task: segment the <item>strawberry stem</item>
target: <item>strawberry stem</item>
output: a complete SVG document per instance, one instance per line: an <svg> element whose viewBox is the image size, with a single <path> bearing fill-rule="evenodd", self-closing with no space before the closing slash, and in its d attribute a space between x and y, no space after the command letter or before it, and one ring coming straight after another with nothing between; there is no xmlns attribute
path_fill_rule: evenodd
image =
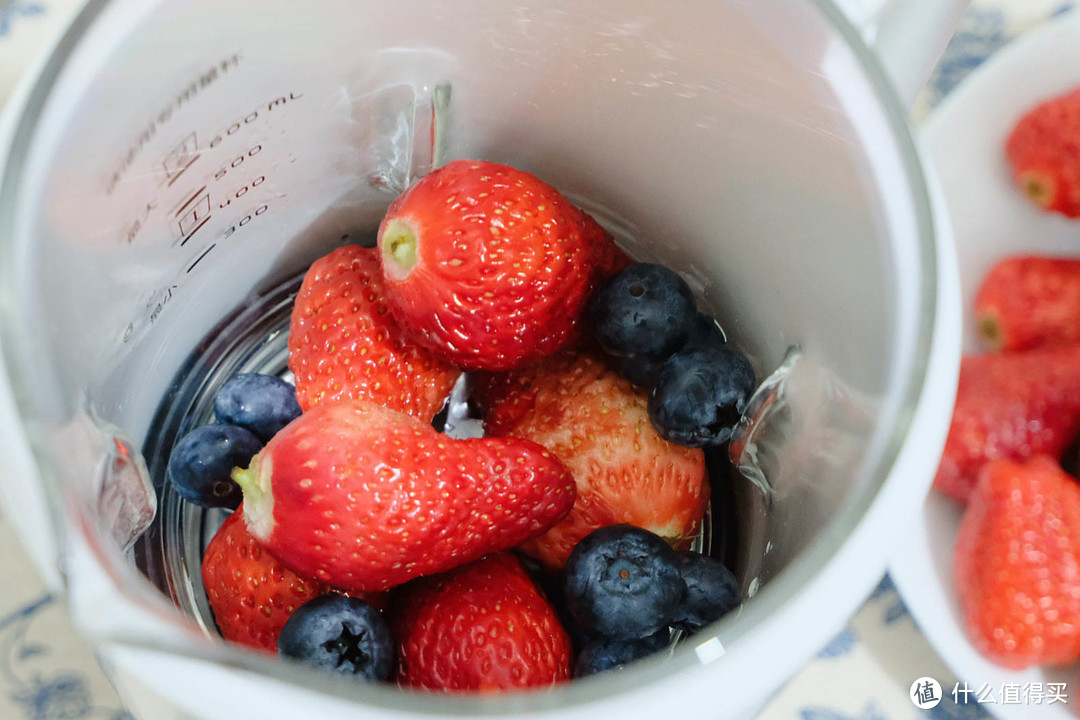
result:
<svg viewBox="0 0 1080 720"><path fill-rule="evenodd" d="M248 468L234 468L230 477L239 485L243 492L243 510L245 522L250 533L259 540L264 542L268 540L273 530L273 510L274 500L270 485L270 477L272 470L272 462L260 453L253 458Z"/></svg>
<svg viewBox="0 0 1080 720"><path fill-rule="evenodd" d="M388 265L397 271L393 274L403 277L408 274L417 262L417 237L411 228L405 223L399 220L391 220L387 225L383 233L381 240L384 259Z"/></svg>
<svg viewBox="0 0 1080 720"><path fill-rule="evenodd" d="M1022 190L1027 197L1036 204L1042 207L1046 207L1050 205L1053 199L1053 182L1043 174L1034 172L1028 172L1020 175L1019 182Z"/></svg>
<svg viewBox="0 0 1080 720"><path fill-rule="evenodd" d="M234 468L231 474L231 478L240 486L244 494L245 500L253 500L258 503L258 496L262 495L263 491L259 486L257 480L257 474L254 469L254 464L252 467L247 469L239 468Z"/></svg>
<svg viewBox="0 0 1080 720"><path fill-rule="evenodd" d="M1001 329L994 315L990 314L984 314L978 320L978 325L979 333L987 343L991 350L999 350L1003 344L1003 338Z"/></svg>

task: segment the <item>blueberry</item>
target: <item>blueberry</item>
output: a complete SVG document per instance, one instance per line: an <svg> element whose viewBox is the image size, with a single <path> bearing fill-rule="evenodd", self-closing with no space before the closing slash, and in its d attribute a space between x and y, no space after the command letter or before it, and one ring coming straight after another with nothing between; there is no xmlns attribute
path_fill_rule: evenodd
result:
<svg viewBox="0 0 1080 720"><path fill-rule="evenodd" d="M624 357L613 356L611 360L615 370L623 377L638 386L651 389L655 385L663 365L667 358L655 359L643 356ZM691 323L686 341L679 349L680 351L692 348L710 347L727 343L725 335L712 316L698 312L695 320Z"/></svg>
<svg viewBox="0 0 1080 720"><path fill-rule="evenodd" d="M696 317L695 300L689 287L676 272L659 265L633 262L606 281L590 298L588 313L596 337L601 347L608 353L615 356L663 359L683 344Z"/></svg>
<svg viewBox="0 0 1080 720"><path fill-rule="evenodd" d="M214 412L219 422L243 427L259 437L263 442L267 442L282 428L301 414L293 385L275 376L255 373L242 373L234 376L224 383L214 399Z"/></svg>
<svg viewBox="0 0 1080 720"><path fill-rule="evenodd" d="M644 388L650 388L654 385L664 363L663 359L659 360L643 357L612 357L612 363L617 373L634 384Z"/></svg>
<svg viewBox="0 0 1080 720"><path fill-rule="evenodd" d="M236 426L220 424L199 426L181 438L172 449L167 466L167 475L175 490L183 497L201 506L235 509L242 499L242 489L229 477L235 467L247 467L252 457L261 450L263 444L260 439L247 430Z"/></svg>
<svg viewBox="0 0 1080 720"><path fill-rule="evenodd" d="M698 312L690 328L687 340L679 351L707 347L714 347L726 344L726 336L714 318L706 313Z"/></svg>
<svg viewBox="0 0 1080 720"><path fill-rule="evenodd" d="M666 628L652 635L637 640L617 640L605 638L595 638L584 645L577 658L574 669L574 677L579 678L605 671L619 668L628 663L663 650L669 644L670 634Z"/></svg>
<svg viewBox="0 0 1080 720"><path fill-rule="evenodd" d="M687 587L687 593L672 622L674 628L693 632L717 620L740 605L741 597L739 585L733 573L721 562L707 555L693 552L678 553L678 564Z"/></svg>
<svg viewBox="0 0 1080 720"><path fill-rule="evenodd" d="M614 639L639 639L653 634L669 625L687 589L677 566L677 555L660 537L646 530L625 524L604 527L594 531L581 540L571 553L565 567L565 593L568 609L578 623L586 630Z"/></svg>
<svg viewBox="0 0 1080 720"><path fill-rule="evenodd" d="M664 364L648 399L648 412L653 425L660 436L674 444L691 447L705 447L719 445L728 441L756 385L754 370L746 356L727 345L691 348L672 355Z"/></svg>
<svg viewBox="0 0 1080 720"><path fill-rule="evenodd" d="M287 620L280 633L277 645L279 655L296 659L314 666L374 680L388 680L394 666L394 644L388 627L380 612L363 600L336 594L327 594L315 598L300 606Z"/></svg>

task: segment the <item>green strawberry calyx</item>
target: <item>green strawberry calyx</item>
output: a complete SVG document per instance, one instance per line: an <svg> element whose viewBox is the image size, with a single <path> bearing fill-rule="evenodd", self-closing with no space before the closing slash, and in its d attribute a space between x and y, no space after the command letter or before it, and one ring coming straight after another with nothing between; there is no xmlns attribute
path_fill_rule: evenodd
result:
<svg viewBox="0 0 1080 720"><path fill-rule="evenodd" d="M235 468L230 476L243 490L243 507L244 519L249 532L260 541L266 542L272 533L274 524L273 517L274 498L271 489L272 461L260 453L255 456L247 469Z"/></svg>

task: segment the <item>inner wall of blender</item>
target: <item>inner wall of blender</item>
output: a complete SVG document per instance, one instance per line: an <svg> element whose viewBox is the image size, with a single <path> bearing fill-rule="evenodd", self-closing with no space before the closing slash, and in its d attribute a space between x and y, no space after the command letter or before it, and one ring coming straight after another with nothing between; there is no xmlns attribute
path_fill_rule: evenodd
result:
<svg viewBox="0 0 1080 720"><path fill-rule="evenodd" d="M846 51L827 22L804 3L682 0L662 8L646 0L585 4L556 0L526 6L475 0L456 5L322 0L315 9L282 0L165 0L120 42L107 36L108 57L73 58L55 93L64 99L33 151L41 166L23 187L29 230L19 239L26 289L17 298L25 387L55 391L58 427L74 405L142 444L160 501L158 519L134 547L140 569L187 612L210 625L197 571L203 548L222 516L184 505L164 482L164 459L180 432L209 419L212 391L236 370L283 371L289 290L299 271L355 229L371 231L394 196L414 177L450 158L475 157L514 165L550 182L609 226L630 254L680 271L737 344L755 357L762 378L780 366L790 346L800 347L784 381L760 396L734 475L721 456L710 456L715 534L709 550L729 560L748 593L788 566L851 500L867 490L893 419L882 409L904 381L896 317L920 298L898 290L898 259L912 243L890 234L872 162L821 62L828 53ZM100 488L92 466L69 461L63 480L95 506ZM128 23L137 0L114 0L118 24ZM368 23L339 21L362 14Z"/></svg>
<svg viewBox="0 0 1080 720"><path fill-rule="evenodd" d="M275 375L289 380L287 339L292 305L303 278L299 275L258 296L225 320L200 342L181 369L161 402L142 449L159 503L158 515L131 548L136 566L158 588L207 632L217 632L199 571L205 548L230 511L203 508L182 498L168 482L166 467L171 449L183 435L198 426L214 421L213 398L224 382L237 373L254 372ZM691 548L722 560L736 575L745 593L754 586L769 533L765 496L761 488L740 475L727 457L726 447L706 450L706 464L712 491L710 505ZM370 238L360 238L361 244L370 244Z"/></svg>

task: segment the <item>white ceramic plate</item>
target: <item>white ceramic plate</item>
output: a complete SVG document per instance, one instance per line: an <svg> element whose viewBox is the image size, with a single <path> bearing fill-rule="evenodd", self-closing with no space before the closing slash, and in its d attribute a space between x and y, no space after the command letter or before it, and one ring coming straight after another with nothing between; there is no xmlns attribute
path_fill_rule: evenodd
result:
<svg viewBox="0 0 1080 720"><path fill-rule="evenodd" d="M1003 150L1005 140L1014 123L1027 109L1042 100L1080 85L1080 13L1073 13L1026 35L997 53L963 82L926 121L921 132L922 145L939 177L954 228L965 312L964 352L979 351L971 310L979 283L994 262L1007 255L1025 253L1080 256L1080 220L1071 220L1035 209L1011 184ZM952 572L952 553L961 511L958 505L932 491L911 533L911 541L898 549L890 567L893 578L922 631L952 670L973 692L988 684L998 703L979 705L1000 718L1042 720L1075 717L1080 703L1080 666L1031 669L1020 672L1006 670L982 658L965 637ZM1001 691L1004 684L1057 683L1067 682L1067 705L1042 703L1002 704Z"/></svg>

